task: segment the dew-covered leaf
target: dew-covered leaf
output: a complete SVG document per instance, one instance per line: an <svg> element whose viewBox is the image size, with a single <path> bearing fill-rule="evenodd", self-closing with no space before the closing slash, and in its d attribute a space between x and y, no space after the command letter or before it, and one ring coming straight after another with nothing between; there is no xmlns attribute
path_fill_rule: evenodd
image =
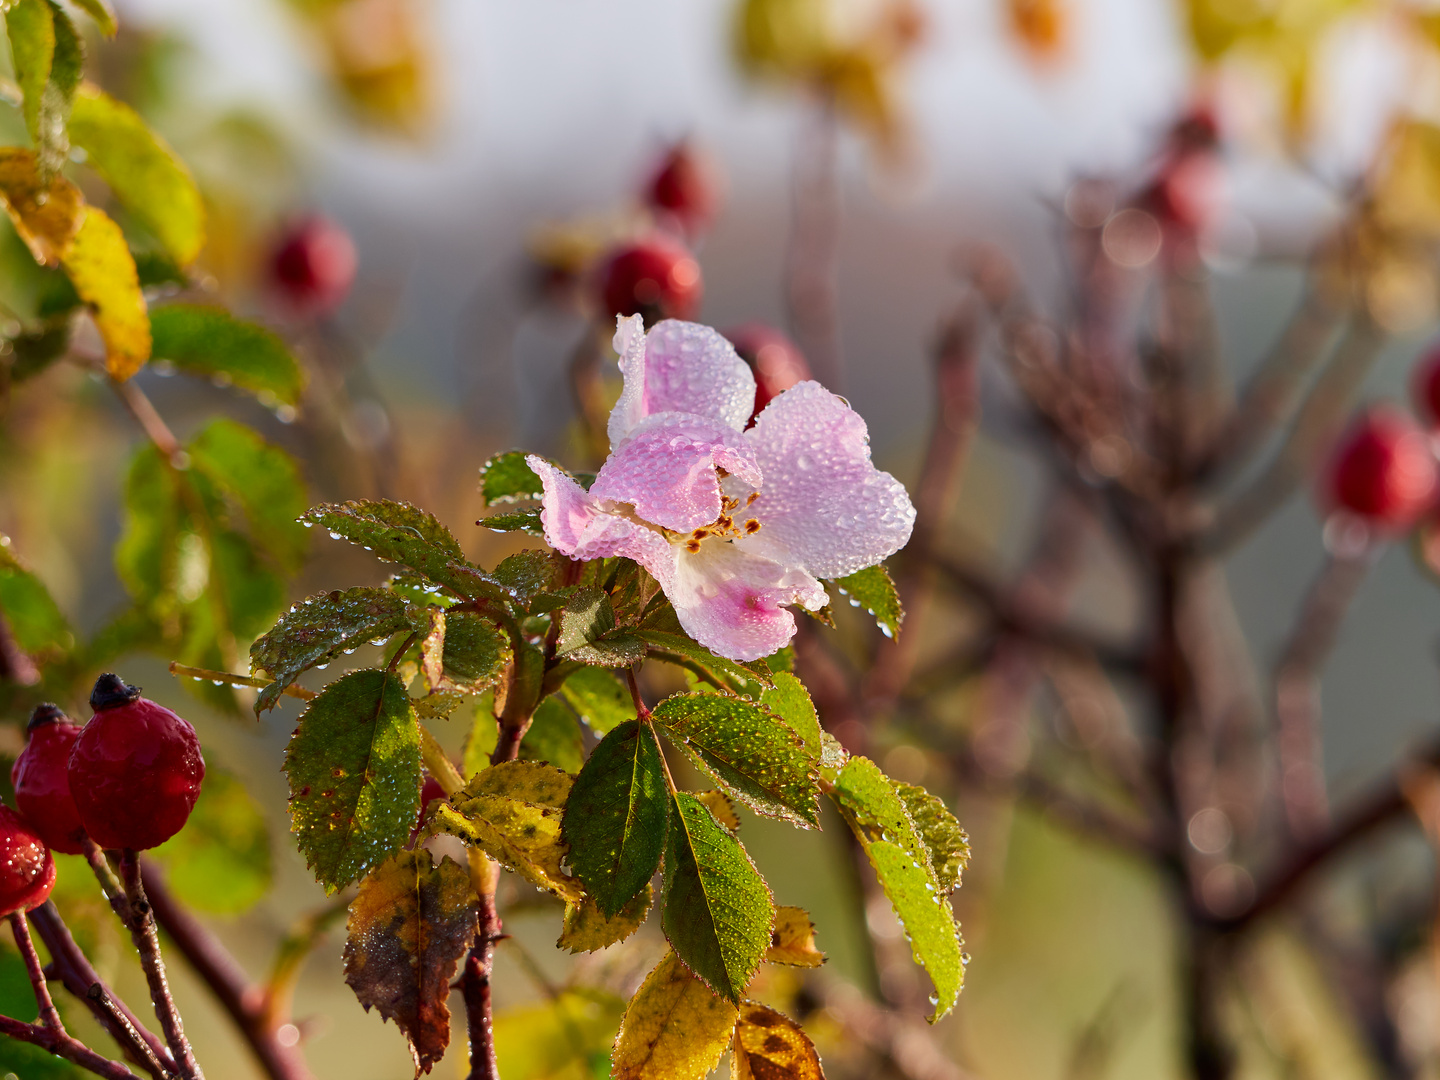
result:
<svg viewBox="0 0 1440 1080"><path fill-rule="evenodd" d="M40 177L34 153L24 148L0 147L0 196L19 236L25 243L38 263L52 268L60 265L62 255L70 248L80 227L85 210L83 198L77 186L57 173L44 182Z"/></svg>
<svg viewBox="0 0 1440 1080"><path fill-rule="evenodd" d="M739 1019L735 1030L732 1080L825 1080L815 1046L797 1023L777 1011L755 1001L746 1001L741 1005Z"/></svg>
<svg viewBox="0 0 1440 1080"><path fill-rule="evenodd" d="M289 777L292 826L301 851L329 893L365 875L405 843L417 817L422 778L418 723L402 683L395 675L370 669L353 672L332 683L306 709L286 751L285 769Z"/></svg>
<svg viewBox="0 0 1440 1080"><path fill-rule="evenodd" d="M603 590L587 586L577 590L560 613L556 655L594 665L608 667L624 667L643 660L646 647L640 639L625 631L617 631L614 613L609 597Z"/></svg>
<svg viewBox="0 0 1440 1080"><path fill-rule="evenodd" d="M402 630L412 630L417 618L414 607L403 597L385 588L360 587L317 594L294 605L269 632L255 641L250 650L251 672L265 672L275 680L256 697L256 714L274 706L285 688L309 668L329 662L347 650L353 650L373 639L385 639Z"/></svg>
<svg viewBox="0 0 1440 1080"><path fill-rule="evenodd" d="M587 895L581 902L570 901L566 906L561 935L556 944L558 948L565 948L572 952L587 952L607 947L627 939L643 924L653 903L653 890L648 881L644 888L631 899L620 912L609 918L599 908L593 897Z"/></svg>
<svg viewBox="0 0 1440 1080"><path fill-rule="evenodd" d="M492 691L487 691L474 699L473 716L462 754L461 773L467 780L491 766L490 758L498 742L498 722L494 714L494 696Z"/></svg>
<svg viewBox="0 0 1440 1080"><path fill-rule="evenodd" d="M490 575L509 595L513 601L534 615L563 605L565 597L554 593L557 577L562 565L571 561L551 551L537 550L525 550L502 560Z"/></svg>
<svg viewBox="0 0 1440 1080"><path fill-rule="evenodd" d="M71 141L86 152L88 165L95 169L125 207L150 230L173 259L182 266L191 263L200 252L205 240L205 211L200 193L187 167L133 109L86 82L75 92L69 130Z"/></svg>
<svg viewBox="0 0 1440 1080"><path fill-rule="evenodd" d="M667 938L686 965L718 994L737 1004L768 947L774 919L774 907L769 889L740 842L718 822L704 804L687 793L676 793L672 798L666 850L662 925Z"/></svg>
<svg viewBox="0 0 1440 1080"><path fill-rule="evenodd" d="M969 862L970 853L968 835L942 800L922 787L892 780L892 784L905 805L922 840L929 852L937 880L943 892L948 893L960 887L963 870Z"/></svg>
<svg viewBox="0 0 1440 1080"><path fill-rule="evenodd" d="M0 536L0 608L17 644L22 651L40 660L60 655L74 646L74 636L64 616L45 585L15 555L8 537Z"/></svg>
<svg viewBox="0 0 1440 1080"><path fill-rule="evenodd" d="M571 792L575 778L554 766L532 761L513 761L499 763L479 772L468 780L464 791L466 795L496 795L519 800L554 809L563 809Z"/></svg>
<svg viewBox="0 0 1440 1080"><path fill-rule="evenodd" d="M149 358L152 346L149 319L134 260L119 226L99 209L92 206L83 208L83 219L70 244L61 254L61 264L79 296L89 308L105 347L107 372L116 380L126 380L140 370Z"/></svg>
<svg viewBox="0 0 1440 1080"><path fill-rule="evenodd" d="M838 771L832 797L865 849L883 889L909 937L914 960L927 971L936 989L934 1023L954 1006L963 984L964 970L960 932L936 874L931 857L905 805L890 781L870 759L855 755Z"/></svg>
<svg viewBox="0 0 1440 1080"><path fill-rule="evenodd" d="M449 985L477 930L478 901L467 870L447 857L435 866L429 850L402 851L366 878L349 908L348 937L344 952L345 980L367 1011L373 1006L384 1019L394 1021L408 1040L418 1073L429 1072L444 1054L450 1039Z"/></svg>
<svg viewBox="0 0 1440 1080"><path fill-rule="evenodd" d="M669 805L660 747L650 727L631 720L620 724L601 740L578 775L569 796L562 834L570 848L570 864L606 916L614 916L646 887L658 869L664 851Z"/></svg>
<svg viewBox="0 0 1440 1080"><path fill-rule="evenodd" d="M659 703L653 711L654 721L666 730L699 768L759 813L818 828L818 773L800 737L767 709L750 701L719 694L692 693L674 695Z"/></svg>
<svg viewBox="0 0 1440 1080"><path fill-rule="evenodd" d="M524 532L537 536L544 536L543 525L540 515L540 508L534 507L496 514L480 519L477 523L496 532Z"/></svg>
<svg viewBox="0 0 1440 1080"><path fill-rule="evenodd" d="M840 592L847 597L852 606L861 607L875 617L878 626L887 637L896 637L905 616L894 584L883 564L877 564L841 578L835 579L834 583Z"/></svg>
<svg viewBox="0 0 1440 1080"><path fill-rule="evenodd" d="M574 714L558 699L552 696L543 700L533 714L531 723L522 740L519 755L521 759L547 762L572 775L580 770L585 759L583 737Z"/></svg>
<svg viewBox="0 0 1440 1080"><path fill-rule="evenodd" d="M284 342L270 331L258 325L237 319L222 309L203 305L171 302L150 310L154 360L171 364L176 370L235 386L258 396L266 404L297 405L305 384L305 373Z"/></svg>
<svg viewBox="0 0 1440 1080"><path fill-rule="evenodd" d="M264 896L272 880L272 854L264 814L242 782L233 775L212 765L208 768L200 795L182 831L149 853L164 867L167 884L179 900L196 910L229 916L247 911Z"/></svg>
<svg viewBox="0 0 1440 1080"><path fill-rule="evenodd" d="M787 672L778 671L773 675L774 685L761 693L760 702L800 736L807 754L813 759L819 759L821 751L821 729L816 711L807 689L797 677Z"/></svg>
<svg viewBox="0 0 1440 1080"><path fill-rule="evenodd" d="M629 690L614 673L601 667L586 666L570 674L561 686L560 694L592 732L599 736L604 736L622 722L635 717L635 709Z"/></svg>
<svg viewBox="0 0 1440 1080"><path fill-rule="evenodd" d="M562 989L553 1000L497 1011L493 1020L494 1040L500 1075L506 1080L599 1080L608 1075L610 1051L625 1008L625 1000L614 994L594 988Z"/></svg>
<svg viewBox="0 0 1440 1080"><path fill-rule="evenodd" d="M738 1014L734 1004L715 994L686 967L675 952L667 952L628 1004L613 1051L611 1080L700 1080L718 1064L730 1044Z"/></svg>
<svg viewBox="0 0 1440 1080"><path fill-rule="evenodd" d="M643 624L633 632L646 643L649 652L658 659L688 667L700 674L714 685L732 690L745 696L757 697L763 689L773 684L773 679L768 671L718 656L681 633L658 629Z"/></svg>
<svg viewBox="0 0 1440 1080"><path fill-rule="evenodd" d="M809 914L803 908L791 906L778 906L770 945L767 949L764 958L767 962L812 968L821 966L826 960L825 954L818 949L815 942L815 928Z"/></svg>
<svg viewBox="0 0 1440 1080"><path fill-rule="evenodd" d="M506 593L485 574L468 563L453 536L434 516L409 504L382 500L320 505L307 511L302 519L327 529L335 539L344 539L373 551L380 559L408 566L433 582L468 598L506 599Z"/></svg>
<svg viewBox="0 0 1440 1080"><path fill-rule="evenodd" d="M442 658L444 676L455 687L475 694L495 683L503 674L511 654L509 634L488 619L473 612L453 611L447 613Z"/></svg>
<svg viewBox="0 0 1440 1080"><path fill-rule="evenodd" d="M527 464L525 451L513 450L494 456L485 462L480 471L481 494L487 507L503 503L539 499L543 494L543 486L538 476Z"/></svg>

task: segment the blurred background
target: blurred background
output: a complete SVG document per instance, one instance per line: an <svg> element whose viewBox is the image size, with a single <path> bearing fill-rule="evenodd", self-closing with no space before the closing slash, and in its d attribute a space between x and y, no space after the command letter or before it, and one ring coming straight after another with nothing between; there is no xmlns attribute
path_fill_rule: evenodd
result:
<svg viewBox="0 0 1440 1080"><path fill-rule="evenodd" d="M298 458L311 501L385 495L432 509L485 566L524 544L477 528L476 468L492 453L517 445L586 468L584 363L609 376L595 333L610 253L657 230L686 244L704 282L685 314L725 330L759 322L789 331L817 375L868 420L876 461L913 487L920 479L937 398L931 373L941 328L993 270L1059 326L1075 315L1076 235L1098 235L1112 264L1141 279L1183 247L1182 277L1206 293L1220 371L1243 385L1312 291L1318 251L1359 214L1415 241L1367 264L1360 302L1379 339L1354 400L1405 400L1413 364L1436 331L1434 242L1440 229L1440 7L1373 0L545 0L124 0L118 39L92 45L89 75L138 108L195 171L211 215L203 287L284 334L311 368L314 393L296 410L266 408L219 387L147 370L137 381L182 439L217 414L240 417ZM884 980L899 930L884 904L866 903L838 835L799 860L790 830L747 816L742 835L782 902L808 907L831 963L813 982L770 988L782 998L809 993L817 1044L853 1075L1014 1079L1190 1076L1181 1021L1178 899L1153 866L951 770L946 739L897 724L876 732L871 750L891 775L935 787L970 829L974 855L956 903L971 959L958 1012L929 1033L901 1024L885 1056L853 1056L853 995L906 999ZM1253 937L1226 1007L1246 1077L1440 1076L1440 983L1428 946L1435 862L1422 830L1404 825L1340 859L1306 909L1347 941L1385 936L1386 983L1358 989L1389 1023L1393 1060L1379 1060L1341 966L1324 963L1292 926ZM100 627L127 603L109 553L121 529L124 468L141 435L85 372L60 366L8 394L0 478L0 526L80 632ZM1324 765L1335 801L1366 790L1437 728L1437 594L1424 557L1403 540L1373 547L1374 565L1348 612L1322 680ZM241 779L268 826L268 857L204 916L257 979L298 916L326 905L288 836L281 758L298 710L290 700L256 725L187 692L154 653L125 658L125 677L195 720L210 758ZM942 542L1012 574L1025 565L1057 486L1002 363L1003 333L978 334L981 427L940 530ZM1248 658L1228 670L1259 701L1327 551L1326 514L1311 471L1273 499L1272 515L1218 563L1232 598L1214 611ZM496 996L506 1077L588 1076L593 1063L542 1060L556 1023L542 1005L566 979L637 980L661 947L654 926L633 956L572 962L552 949L560 912L511 886ZM401 1035L361 1009L341 980L339 927L320 940L295 986L295 1016L316 1076L382 1080L411 1068ZM1121 636L1144 624L1145 587L1103 534L1073 539L1082 572L1061 605L1079 623ZM309 308L277 276L277 251L323 221L354 242L354 280ZM177 995L211 1080L260 1076L220 1014L177 963ZM290 596L383 578L381 566L319 538ZM656 207L653 181L680 146L705 193L702 206ZM907 627L935 657L974 621L961 606L938 606ZM1034 743L1067 738L1038 698L995 775L1013 776ZM934 706L961 730L982 725L975 686L958 679ZM861 657L877 647L873 628L838 610L840 648ZM1101 703L1143 738L1145 703L1125 689ZM1127 292L1116 332L1144 336L1145 285ZM144 997L115 940L99 953L122 991ZM436 1074L465 1075L455 1050Z"/></svg>

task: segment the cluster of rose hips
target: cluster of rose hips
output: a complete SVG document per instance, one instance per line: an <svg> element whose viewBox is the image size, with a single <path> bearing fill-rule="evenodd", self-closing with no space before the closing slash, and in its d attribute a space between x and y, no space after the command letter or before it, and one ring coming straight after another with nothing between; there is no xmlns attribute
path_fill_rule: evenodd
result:
<svg viewBox="0 0 1440 1080"><path fill-rule="evenodd" d="M1416 409L1425 426L1395 405L1381 404L1365 410L1337 442L1323 478L1322 500L1327 506L1353 514L1381 533L1395 534L1407 531L1436 507L1440 490L1440 466L1437 462L1435 437L1440 428L1440 350L1435 350L1417 366L1412 386Z"/></svg>
<svg viewBox="0 0 1440 1080"><path fill-rule="evenodd" d="M68 854L82 854L87 836L100 848L142 850L161 844L183 828L199 795L205 767L194 728L174 712L141 696L140 691L111 673L98 678L89 702L95 715L83 727L70 721L59 707L49 703L36 706L27 726L28 740L11 773L18 812L0 805L0 916L29 910L45 902L56 879L52 850Z"/></svg>

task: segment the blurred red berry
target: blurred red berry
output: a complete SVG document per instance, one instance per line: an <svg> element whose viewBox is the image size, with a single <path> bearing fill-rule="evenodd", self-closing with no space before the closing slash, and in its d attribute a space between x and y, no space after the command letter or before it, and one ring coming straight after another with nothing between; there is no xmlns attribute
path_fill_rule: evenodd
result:
<svg viewBox="0 0 1440 1080"><path fill-rule="evenodd" d="M70 790L68 776L68 763L74 744L83 729L70 721L58 706L45 703L36 707L27 726L28 741L12 768L11 777L17 806L50 848L68 854L82 854L84 829Z"/></svg>
<svg viewBox="0 0 1440 1080"><path fill-rule="evenodd" d="M701 271L698 262L685 247L665 237L656 236L618 248L605 260L600 277L601 301L607 314L615 315L641 314L648 326L664 318L691 319L697 313L702 293Z"/></svg>
<svg viewBox="0 0 1440 1080"><path fill-rule="evenodd" d="M288 306L301 315L322 315L334 310L343 302L353 282L358 264L357 253L349 234L337 224L323 217L311 217L293 226L281 237L271 259L272 285Z"/></svg>
<svg viewBox="0 0 1440 1080"><path fill-rule="evenodd" d="M797 345L782 332L768 324L749 323L726 332L727 337L743 360L751 367L756 379L756 393L752 421L772 399L798 383L814 377Z"/></svg>
<svg viewBox="0 0 1440 1080"><path fill-rule="evenodd" d="M1437 480L1437 466L1429 438L1408 415L1392 407L1377 407L1366 412L1338 442L1332 455L1326 480L1330 502L1385 529L1403 530L1409 527L1433 504Z"/></svg>
<svg viewBox="0 0 1440 1080"><path fill-rule="evenodd" d="M447 798L443 789L437 780L427 774L421 791L420 808L415 827L412 829L408 843L413 846L419 836L426 812L433 802Z"/></svg>
<svg viewBox="0 0 1440 1080"><path fill-rule="evenodd" d="M1440 344L1436 344L1416 365L1412 377L1411 390L1417 413L1432 428L1440 427Z"/></svg>
<svg viewBox="0 0 1440 1080"><path fill-rule="evenodd" d="M713 170L703 156L686 140L673 145L647 184L644 193L644 201L659 217L672 217L685 235L692 237L703 231L713 219L719 204L718 184Z"/></svg>
<svg viewBox="0 0 1440 1080"><path fill-rule="evenodd" d="M49 849L28 821L9 807L0 806L0 916L31 910L45 901L54 885L56 874L53 858Z"/></svg>

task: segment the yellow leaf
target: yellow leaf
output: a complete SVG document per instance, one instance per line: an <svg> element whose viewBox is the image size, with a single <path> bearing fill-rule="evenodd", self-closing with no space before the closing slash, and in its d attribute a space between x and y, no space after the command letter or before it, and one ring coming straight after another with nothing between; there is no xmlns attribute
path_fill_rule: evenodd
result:
<svg viewBox="0 0 1440 1080"><path fill-rule="evenodd" d="M629 1003L612 1055L611 1080L701 1080L720 1060L731 1039L739 1012L733 1005L712 993L670 950L649 975Z"/></svg>
<svg viewBox="0 0 1440 1080"><path fill-rule="evenodd" d="M98 208L86 207L81 225L68 249L62 256L62 265L81 299L89 306L106 348L106 369L112 377L124 381L143 368L150 355L152 340L145 300L140 288L136 266L119 226Z"/></svg>
<svg viewBox="0 0 1440 1080"><path fill-rule="evenodd" d="M732 1080L824 1080L823 1070L813 1044L796 1023L778 1012L754 1001L745 1001L742 1006L735 1033Z"/></svg>
<svg viewBox="0 0 1440 1080"><path fill-rule="evenodd" d="M464 796L497 795L537 805L559 809L564 807L573 783L573 777L561 770L542 762L513 761L499 764L482 770L469 781L464 792Z"/></svg>
<svg viewBox="0 0 1440 1080"><path fill-rule="evenodd" d="M708 808L720 824L733 833L737 831L740 825L740 821L736 813L732 802L728 796L719 790L709 790L694 793L694 797Z"/></svg>
<svg viewBox="0 0 1440 1080"><path fill-rule="evenodd" d="M62 176L53 176L47 185L41 182L34 154L25 148L0 148L0 197L19 235L29 248L37 262L49 267L56 267L74 239L84 214L84 200L78 188Z"/></svg>
<svg viewBox="0 0 1440 1080"><path fill-rule="evenodd" d="M803 908L783 906L777 908L771 944L763 956L766 961L803 967L818 967L825 962L826 956L816 947L814 935L815 928L808 914Z"/></svg>
<svg viewBox="0 0 1440 1080"><path fill-rule="evenodd" d="M653 899L653 888L648 884L615 916L609 919L602 913L593 898L587 896L580 902L567 902L561 935L556 946L566 948L573 952L593 951L625 940L641 926L648 915Z"/></svg>
<svg viewBox="0 0 1440 1080"><path fill-rule="evenodd" d="M1399 232L1417 233L1431 238L1440 233L1440 127L1425 122L1408 122L1399 127L1393 135L1379 172L1373 183L1374 213L1382 227Z"/></svg>
<svg viewBox="0 0 1440 1080"><path fill-rule="evenodd" d="M490 794L471 795L468 788L452 797L453 806L436 803L432 819L433 827L451 834L480 849L539 888L549 891L569 901L579 901L584 895L579 881L564 872L561 867L567 848L560 836L561 809Z"/></svg>

